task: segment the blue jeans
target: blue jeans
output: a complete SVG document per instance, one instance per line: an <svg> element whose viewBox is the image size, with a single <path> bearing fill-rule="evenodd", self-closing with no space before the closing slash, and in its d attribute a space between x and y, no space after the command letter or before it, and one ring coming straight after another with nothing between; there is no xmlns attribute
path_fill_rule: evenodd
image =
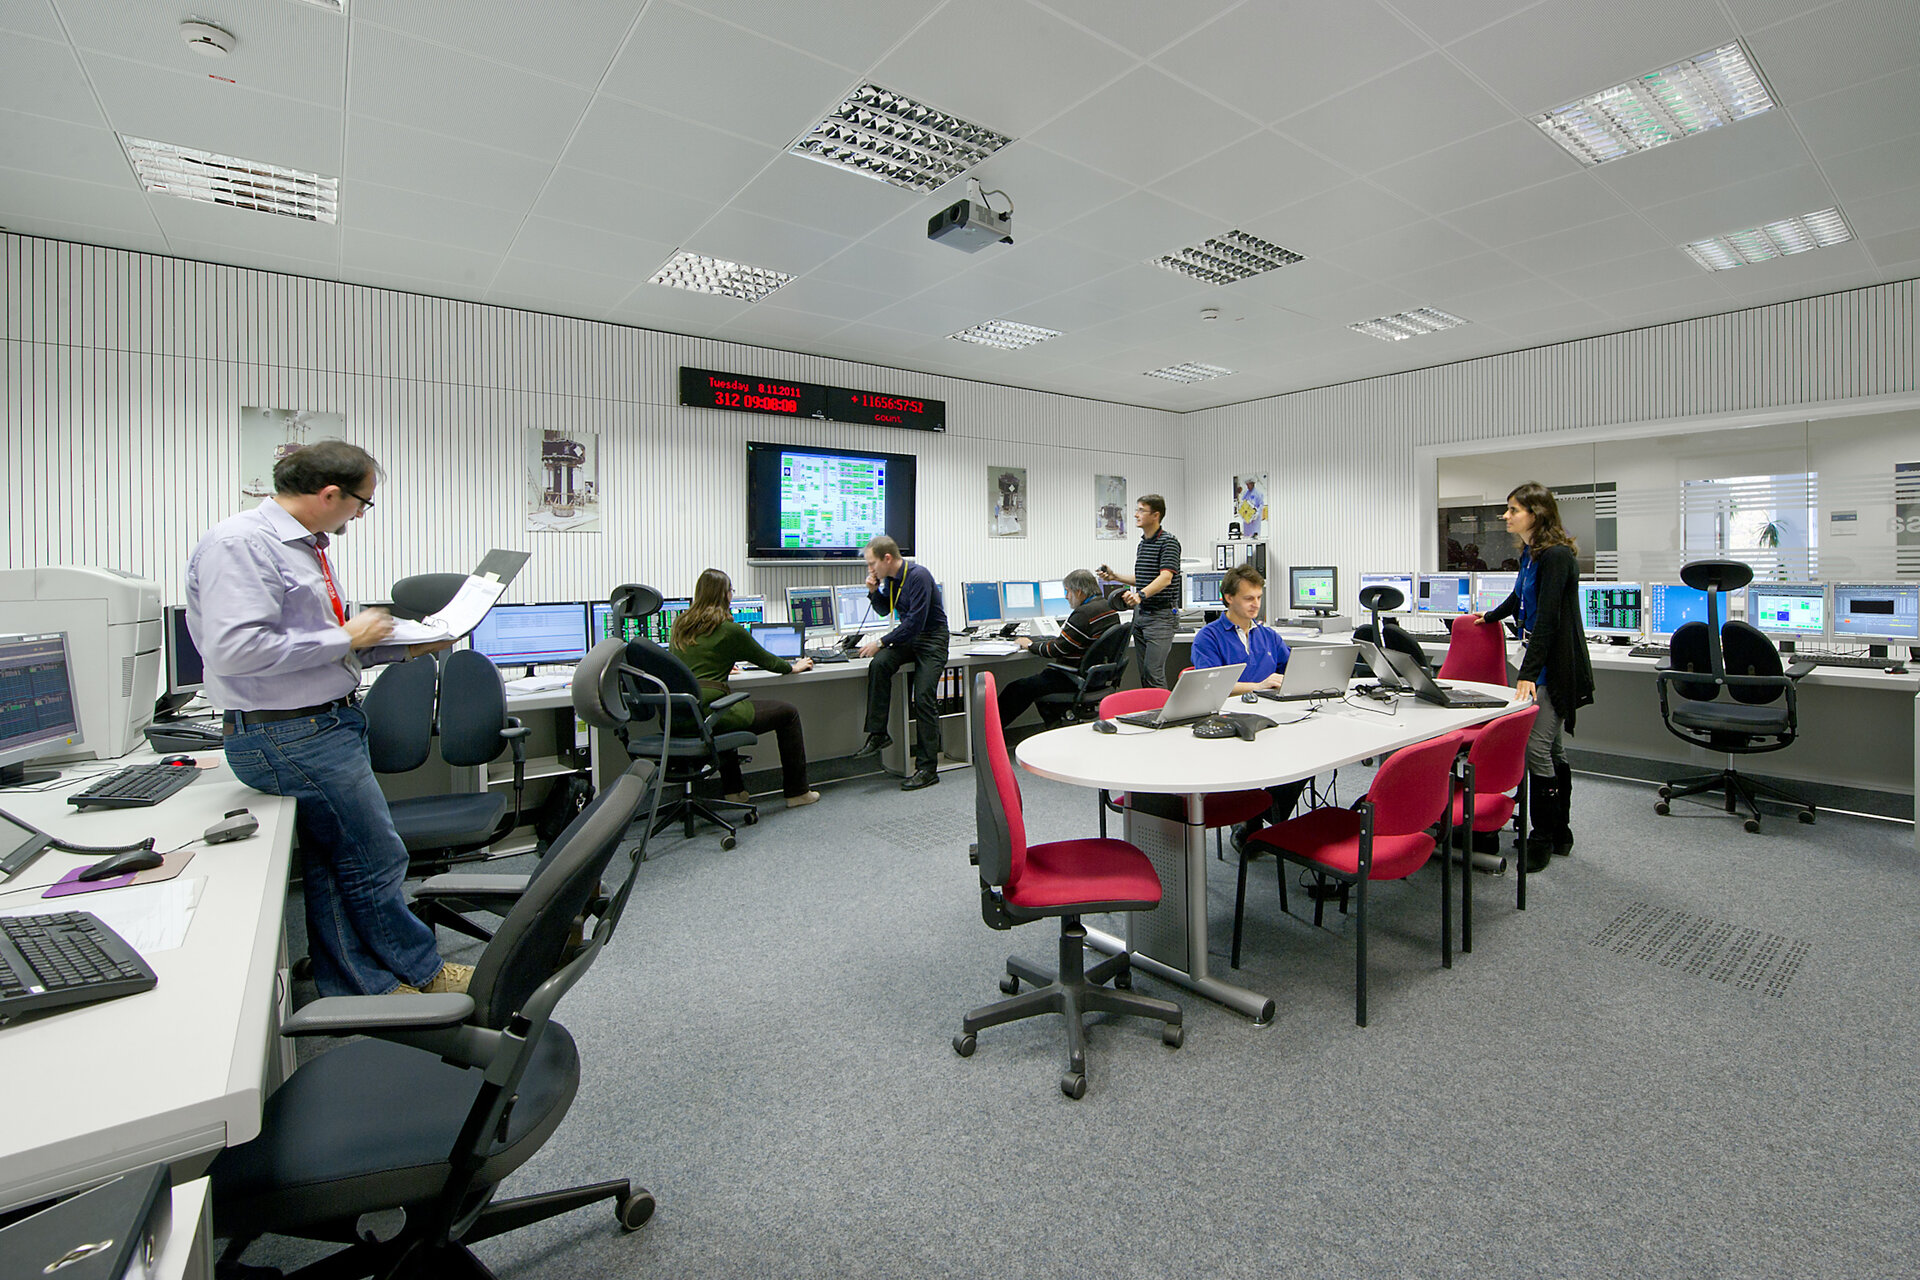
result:
<svg viewBox="0 0 1920 1280"><path fill-rule="evenodd" d="M238 779L254 789L296 799L296 825L302 852L309 949L320 995L388 994L399 982L423 988L442 966L433 931L409 910L402 887L409 861L371 768L363 713L351 707L312 717L245 726L226 740L226 759Z"/></svg>

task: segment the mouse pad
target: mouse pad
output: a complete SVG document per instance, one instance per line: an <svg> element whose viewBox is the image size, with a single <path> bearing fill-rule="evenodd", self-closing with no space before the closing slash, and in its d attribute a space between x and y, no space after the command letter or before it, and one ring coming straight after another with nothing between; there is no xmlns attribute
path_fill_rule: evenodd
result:
<svg viewBox="0 0 1920 1280"><path fill-rule="evenodd" d="M44 892L42 898L55 898L138 884L158 883L177 877L193 859L195 852L188 850L166 854L161 866L144 871L88 882L79 882L78 877L84 867L74 869Z"/></svg>

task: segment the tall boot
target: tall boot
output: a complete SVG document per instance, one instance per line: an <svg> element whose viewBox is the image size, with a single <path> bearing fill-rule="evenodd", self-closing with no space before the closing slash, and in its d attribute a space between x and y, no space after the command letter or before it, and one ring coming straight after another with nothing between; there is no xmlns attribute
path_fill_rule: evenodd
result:
<svg viewBox="0 0 1920 1280"><path fill-rule="evenodd" d="M1553 838L1552 854L1568 857L1575 842L1570 828L1571 776L1571 765L1563 759L1555 762L1555 780L1557 788L1556 806L1557 827L1550 833Z"/></svg>
<svg viewBox="0 0 1920 1280"><path fill-rule="evenodd" d="M1528 875L1543 871L1549 864L1554 845L1554 835L1559 829L1559 790L1557 781L1553 776L1528 774L1528 823L1530 828L1523 854Z"/></svg>

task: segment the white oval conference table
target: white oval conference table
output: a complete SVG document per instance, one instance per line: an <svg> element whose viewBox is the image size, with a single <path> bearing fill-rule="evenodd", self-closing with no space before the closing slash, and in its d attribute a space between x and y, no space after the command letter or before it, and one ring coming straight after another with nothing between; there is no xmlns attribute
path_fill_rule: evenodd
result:
<svg viewBox="0 0 1920 1280"><path fill-rule="evenodd" d="M1150 912L1127 913L1125 940L1089 928L1088 945L1112 955L1125 951L1140 969L1208 997L1265 1025L1274 1017L1273 998L1214 977L1209 972L1206 833L1201 810L1206 793L1262 787L1302 779L1493 719L1531 703L1512 703L1500 708L1453 709L1423 702L1403 693L1387 704L1360 697L1314 703L1228 700L1224 711L1257 713L1285 723L1261 731L1251 743L1240 738L1198 739L1188 727L1154 730L1121 724L1117 733L1098 734L1090 724L1066 727L1028 737L1015 750L1020 765L1043 778L1114 792L1182 796L1186 803L1165 808L1166 816L1128 804L1123 834L1153 861L1163 887L1162 905ZM1449 687L1511 698L1510 688L1449 680Z"/></svg>

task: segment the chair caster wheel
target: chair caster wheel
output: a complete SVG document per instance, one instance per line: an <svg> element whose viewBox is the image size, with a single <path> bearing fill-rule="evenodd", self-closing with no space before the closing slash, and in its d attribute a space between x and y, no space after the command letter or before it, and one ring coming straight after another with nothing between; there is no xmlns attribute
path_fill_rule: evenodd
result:
<svg viewBox="0 0 1920 1280"><path fill-rule="evenodd" d="M743 812L741 816L741 820L743 824L748 826L757 825L758 817L758 811L751 810Z"/></svg>
<svg viewBox="0 0 1920 1280"><path fill-rule="evenodd" d="M954 1036L952 1040L952 1045L957 1055L964 1058L973 1056L977 1043L976 1034L963 1032Z"/></svg>
<svg viewBox="0 0 1920 1280"><path fill-rule="evenodd" d="M293 978L304 981L311 979L313 970L311 955L304 955L294 961L290 971Z"/></svg>
<svg viewBox="0 0 1920 1280"><path fill-rule="evenodd" d="M1670 806L1665 800L1661 800L1654 805L1654 810L1657 815L1664 816L1668 815L1670 811Z"/></svg>
<svg viewBox="0 0 1920 1280"><path fill-rule="evenodd" d="M1670 799L1672 795L1672 790L1670 786L1663 785L1659 788L1657 793L1662 800Z"/></svg>
<svg viewBox="0 0 1920 1280"><path fill-rule="evenodd" d="M1163 1042L1167 1047L1177 1049L1183 1046L1184 1040L1184 1029L1182 1024L1169 1024L1163 1027L1162 1036Z"/></svg>
<svg viewBox="0 0 1920 1280"><path fill-rule="evenodd" d="M1801 823L1810 825L1815 822L1815 813L1809 810L1799 812L1796 816Z"/></svg>
<svg viewBox="0 0 1920 1280"><path fill-rule="evenodd" d="M1760 823L1756 820L1748 819L1743 823L1745 830L1749 833L1759 833L1761 829Z"/></svg>
<svg viewBox="0 0 1920 1280"><path fill-rule="evenodd" d="M634 1231L645 1225L652 1217L656 1208L655 1197L648 1191L642 1189L616 1201L616 1217L623 1231Z"/></svg>
<svg viewBox="0 0 1920 1280"><path fill-rule="evenodd" d="M736 836L730 835L723 836L719 842L720 848L724 851L731 851L737 846Z"/></svg>
<svg viewBox="0 0 1920 1280"><path fill-rule="evenodd" d="M1005 994L1011 996L1019 993L1019 980L1016 976L1008 975L999 980L999 989Z"/></svg>
<svg viewBox="0 0 1920 1280"><path fill-rule="evenodd" d="M1133 987L1130 971L1123 971L1114 975L1112 985L1115 990L1126 991L1131 991Z"/></svg>
<svg viewBox="0 0 1920 1280"><path fill-rule="evenodd" d="M1086 1078L1083 1073L1075 1072L1068 1072L1062 1075L1060 1083L1061 1090L1069 1099L1078 1100L1084 1096L1086 1089Z"/></svg>

